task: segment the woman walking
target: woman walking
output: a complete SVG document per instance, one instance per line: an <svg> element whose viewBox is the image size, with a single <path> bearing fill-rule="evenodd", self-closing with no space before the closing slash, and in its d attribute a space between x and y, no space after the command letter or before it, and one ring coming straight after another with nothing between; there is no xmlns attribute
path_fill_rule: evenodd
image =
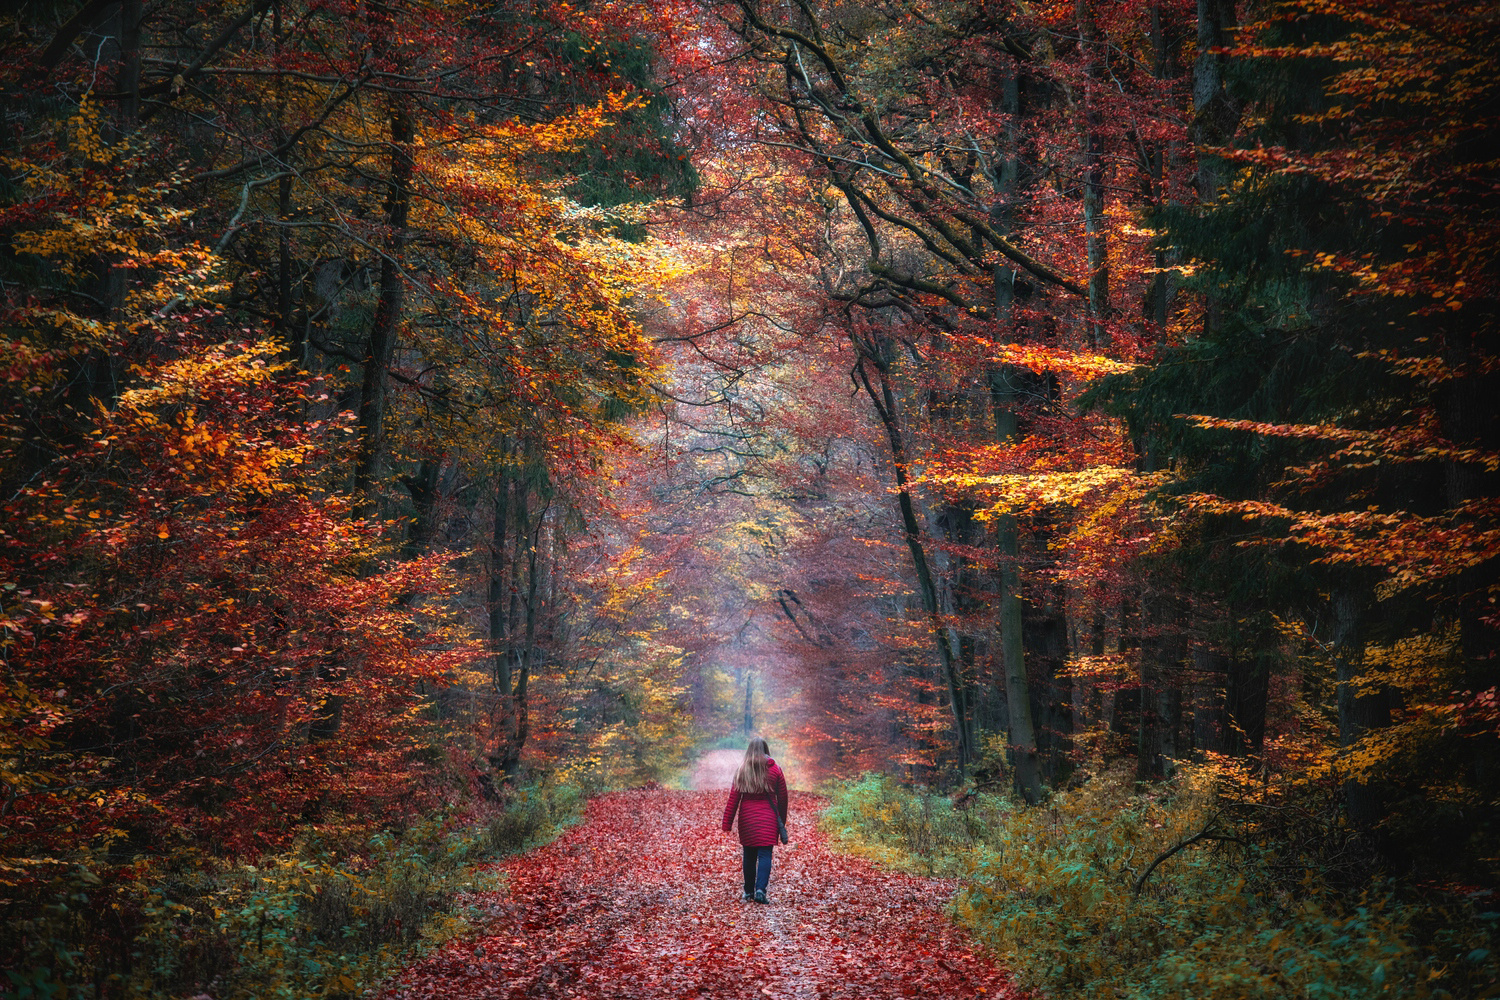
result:
<svg viewBox="0 0 1500 1000"><path fill-rule="evenodd" d="M722 822L723 832L730 832L737 810L739 818L739 839L743 849L744 900L763 904L768 902L767 894L774 846L787 815L789 800L783 772L769 755L769 747L764 739L756 738L750 741L743 761L735 774Z"/></svg>

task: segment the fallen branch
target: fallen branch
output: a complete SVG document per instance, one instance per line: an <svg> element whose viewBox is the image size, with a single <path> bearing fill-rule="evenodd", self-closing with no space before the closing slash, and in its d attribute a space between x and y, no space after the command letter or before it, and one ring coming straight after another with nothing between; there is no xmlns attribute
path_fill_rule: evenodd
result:
<svg viewBox="0 0 1500 1000"><path fill-rule="evenodd" d="M1195 835L1185 838L1155 858L1134 883L1132 895L1138 897L1147 880L1157 867L1185 848L1195 843L1206 840L1226 841L1243 844L1243 840L1237 837L1221 834L1215 831L1214 826L1219 816L1215 815L1204 829Z"/></svg>

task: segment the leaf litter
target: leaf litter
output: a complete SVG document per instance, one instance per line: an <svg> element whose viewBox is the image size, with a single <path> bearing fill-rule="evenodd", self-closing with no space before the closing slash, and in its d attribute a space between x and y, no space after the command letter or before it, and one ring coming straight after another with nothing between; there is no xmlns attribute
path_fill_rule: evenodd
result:
<svg viewBox="0 0 1500 1000"><path fill-rule="evenodd" d="M515 998L740 998L762 996L782 1000L856 1000L903 997L1013 999L1020 996L1005 972L942 914L954 883L888 871L866 861L833 853L810 821L824 802L806 793L792 793L792 844L776 848L768 906L743 901L738 839L720 831L722 792L638 790L606 795L590 802L583 821L550 845L492 866L501 873L502 889L473 894L475 932L450 942L389 981L378 1000L511 1000Z"/></svg>

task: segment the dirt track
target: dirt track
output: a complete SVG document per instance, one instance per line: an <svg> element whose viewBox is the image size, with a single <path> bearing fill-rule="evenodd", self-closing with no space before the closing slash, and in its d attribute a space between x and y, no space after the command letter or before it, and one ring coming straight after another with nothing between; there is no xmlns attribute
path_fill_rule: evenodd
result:
<svg viewBox="0 0 1500 1000"><path fill-rule="evenodd" d="M501 864L508 887L477 899L485 915L480 933L452 943L392 980L381 998L614 998L644 1000L688 997L742 1000L751 996L805 1000L848 1000L889 997L959 998L1015 996L1002 970L978 953L940 913L951 887L945 882L887 872L863 861L831 853L811 822L822 801L805 793L792 793L790 826L793 844L777 848L768 906L742 902L738 840L720 830L723 791L633 791L608 795L590 802L584 822L549 846Z"/></svg>

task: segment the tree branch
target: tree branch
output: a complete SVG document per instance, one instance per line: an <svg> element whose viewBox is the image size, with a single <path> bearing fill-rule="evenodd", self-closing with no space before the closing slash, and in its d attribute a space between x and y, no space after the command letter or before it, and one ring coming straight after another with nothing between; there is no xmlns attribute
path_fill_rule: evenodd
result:
<svg viewBox="0 0 1500 1000"><path fill-rule="evenodd" d="M1138 897L1147 880L1157 867L1180 851L1193 844L1205 840L1224 841L1244 844L1243 839L1217 833L1213 828L1218 818L1217 814L1203 830L1190 837L1183 839L1153 860L1143 873L1134 883L1132 895Z"/></svg>

